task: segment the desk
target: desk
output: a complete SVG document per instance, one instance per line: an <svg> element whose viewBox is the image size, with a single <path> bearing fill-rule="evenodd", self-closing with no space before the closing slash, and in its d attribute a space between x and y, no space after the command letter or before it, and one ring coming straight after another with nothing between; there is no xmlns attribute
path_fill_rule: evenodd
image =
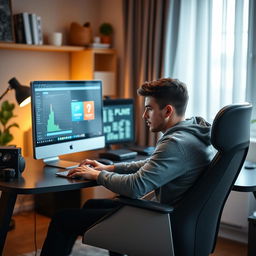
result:
<svg viewBox="0 0 256 256"><path fill-rule="evenodd" d="M256 200L256 169L246 169L243 167L234 185L233 189L234 191L247 192L253 192L255 198ZM255 256L256 254L256 242L255 244L256 236L256 216L252 215L254 216L249 216L248 221L249 221L248 234L248 256Z"/></svg>
<svg viewBox="0 0 256 256"><path fill-rule="evenodd" d="M18 194L35 194L73 190L97 186L96 181L77 180L58 177L54 174L62 169L51 167L45 166L42 161L31 158L26 158L26 167L22 175L19 179L15 179L11 181L0 181L0 189L2 192L0 200L0 255L2 255L7 234L9 229L9 225L13 212L16 200ZM69 155L69 160L78 161L85 158L85 155L81 154L77 154L75 155ZM93 152L89 152L86 156L92 159L97 159L98 155L98 150ZM143 160L147 157L139 155L134 159L126 160L131 161Z"/></svg>
<svg viewBox="0 0 256 256"><path fill-rule="evenodd" d="M55 173L60 169L56 168L50 167L45 167L41 161L30 158L26 160L26 167L21 177L17 179L10 181L0 181L0 189L2 192L0 200L0 255L2 255L7 234L9 228L9 224L12 216L14 207L16 200L18 194L37 194L42 193L63 191L80 189L95 186L98 184L94 181L76 180L56 177Z"/></svg>

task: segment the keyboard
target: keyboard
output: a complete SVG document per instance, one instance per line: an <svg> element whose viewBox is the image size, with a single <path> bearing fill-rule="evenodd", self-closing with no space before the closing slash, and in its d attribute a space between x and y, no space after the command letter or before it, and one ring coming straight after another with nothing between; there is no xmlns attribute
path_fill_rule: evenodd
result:
<svg viewBox="0 0 256 256"><path fill-rule="evenodd" d="M56 175L62 177L74 179L84 179L81 177L68 177L69 170L64 171L56 172ZM91 167L93 166L89 165L87 166Z"/></svg>
<svg viewBox="0 0 256 256"><path fill-rule="evenodd" d="M56 175L62 177L63 177L70 178L68 177L67 176L69 172L69 170L64 171L56 172Z"/></svg>
<svg viewBox="0 0 256 256"><path fill-rule="evenodd" d="M67 176L69 172L69 170L65 171L58 172L57 171L56 176L62 177L70 179L75 179L79 180L80 179L84 179L81 177L69 177Z"/></svg>

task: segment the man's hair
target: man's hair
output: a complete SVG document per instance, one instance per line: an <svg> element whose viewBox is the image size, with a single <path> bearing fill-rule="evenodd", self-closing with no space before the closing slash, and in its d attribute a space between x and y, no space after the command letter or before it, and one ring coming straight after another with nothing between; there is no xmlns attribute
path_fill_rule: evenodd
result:
<svg viewBox="0 0 256 256"><path fill-rule="evenodd" d="M175 108L177 115L181 116L185 114L186 109L188 100L188 95L187 86L183 83L181 82L177 79L166 78L162 78L154 81L146 82L143 84L141 86L137 91L138 94L142 96L149 96L154 97L160 108L161 109L163 109L166 105L170 104L171 105Z"/></svg>

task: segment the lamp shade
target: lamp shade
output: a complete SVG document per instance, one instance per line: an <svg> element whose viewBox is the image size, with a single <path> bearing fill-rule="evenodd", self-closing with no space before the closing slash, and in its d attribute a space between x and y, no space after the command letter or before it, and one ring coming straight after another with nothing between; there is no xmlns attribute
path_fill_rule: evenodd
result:
<svg viewBox="0 0 256 256"><path fill-rule="evenodd" d="M17 101L20 106L24 106L29 103L30 103L30 94L31 96L30 88L26 86L21 85L15 77L9 80L9 82L10 88L15 90L15 94L16 98Z"/></svg>

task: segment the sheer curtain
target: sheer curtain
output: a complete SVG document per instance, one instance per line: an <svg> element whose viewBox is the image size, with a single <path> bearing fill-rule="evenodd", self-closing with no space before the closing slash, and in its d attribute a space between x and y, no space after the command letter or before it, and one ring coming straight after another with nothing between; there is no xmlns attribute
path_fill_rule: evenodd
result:
<svg viewBox="0 0 256 256"><path fill-rule="evenodd" d="M198 115L202 116L211 122L220 108L225 105L245 101L246 95L247 48L248 38L248 22L249 0L172 0L169 10L168 25L167 44L164 75L170 77L177 78L186 83L188 87L190 98L187 111L187 116Z"/></svg>
<svg viewBox="0 0 256 256"><path fill-rule="evenodd" d="M255 31L256 27L256 4L255 0L250 0L249 11L249 27L248 46L248 50L247 71L247 86L246 95L247 101L252 102L254 106L253 107L252 119L256 119L256 68L256 35ZM256 123L253 123L251 127L251 137L256 138Z"/></svg>

